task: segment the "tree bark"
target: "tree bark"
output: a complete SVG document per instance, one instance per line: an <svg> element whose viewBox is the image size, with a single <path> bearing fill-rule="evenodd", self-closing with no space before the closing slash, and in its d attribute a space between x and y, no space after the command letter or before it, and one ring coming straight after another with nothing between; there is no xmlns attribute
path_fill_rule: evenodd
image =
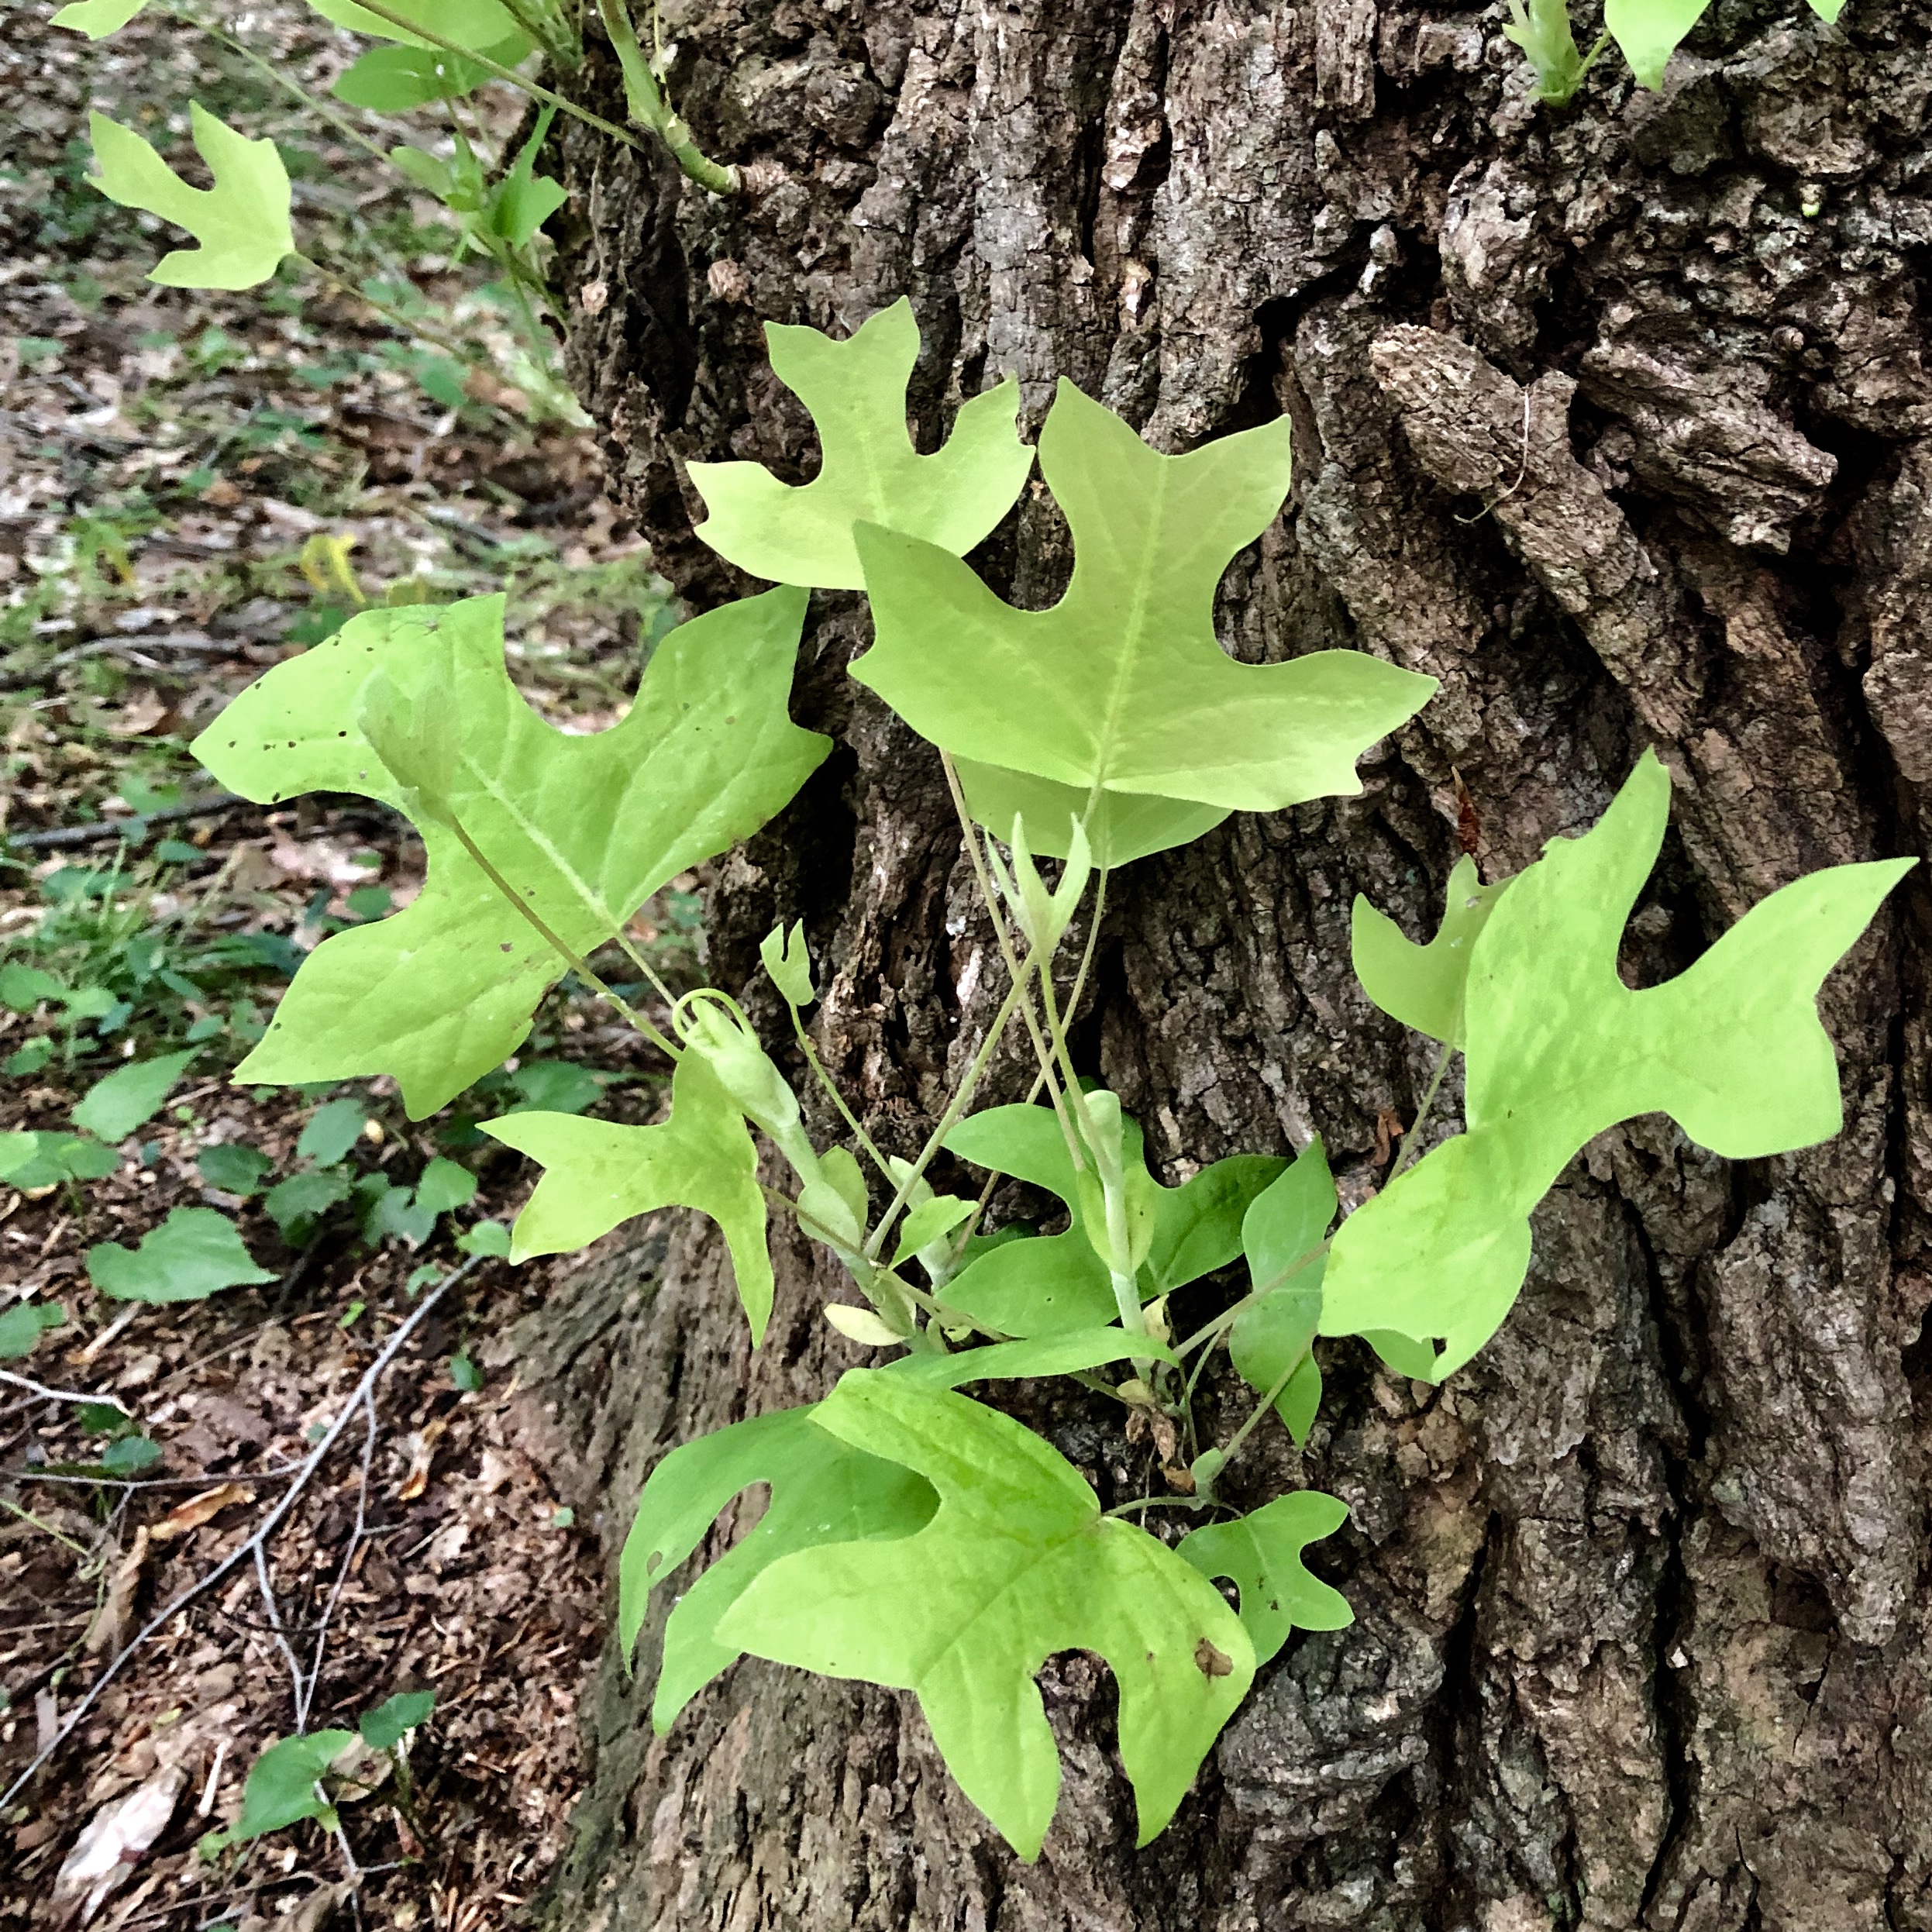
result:
<svg viewBox="0 0 1932 1932"><path fill-rule="evenodd" d="M1854 4L1841 26L1725 0L1654 95L1607 58L1571 111L1537 107L1497 16L1241 0L666 2L673 93L710 153L756 167L759 192L722 202L683 185L665 159L567 132L573 373L662 568L701 606L751 587L694 539L687 459L753 456L799 480L815 460L809 422L765 363L763 319L845 329L906 292L925 332L912 409L929 448L963 396L1017 372L1033 428L1063 374L1173 450L1286 412L1297 439L1292 499L1225 585L1224 640L1251 661L1348 643L1441 679L1435 701L1362 763L1363 795L1228 825L1116 879L1081 1049L1145 1124L1157 1168L1327 1139L1349 1202L1377 1185L1429 1070L1425 1047L1371 1010L1348 973L1348 911L1359 890L1426 935L1460 840L1498 877L1594 819L1647 743L1677 780L1673 835L1626 948L1634 983L1667 976L1762 894L1809 868L1921 849L1932 767L1932 397L1920 355L1932 221L1932 7ZM1042 1859L1021 1865L949 1783L911 1700L743 1663L656 1741L646 1721L653 1633L635 1689L609 1661L580 1840L552 1909L573 1928L1182 1930L1932 1927L1932 1651L1923 1592L1932 1157L1923 882L1911 879L1824 994L1847 1102L1843 1136L1806 1154L1727 1166L1655 1118L1603 1136L1538 1214L1530 1284L1496 1341L1440 1391L1391 1378L1355 1343L1324 1345L1330 1393L1305 1459L1278 1438L1246 1472L1247 1501L1305 1483L1345 1498L1352 1522L1315 1560L1355 1606L1353 1628L1297 1638L1261 1678L1169 1832L1136 1852L1104 1669L1072 1655L1044 1673L1067 1778ZM857 599L819 598L795 708L840 747L783 821L715 870L709 943L718 983L756 987L755 942L780 914L805 918L825 988L821 1049L876 1131L915 1145L1003 990L935 759L842 670L866 631ZM649 1462L690 1434L820 1393L859 1355L819 1319L831 1280L781 1232L780 1310L755 1355L704 1230L674 1220L576 1279L525 1367L616 1550ZM1038 485L974 562L1016 601L1051 601L1069 564L1064 529ZM1083 1407L1025 1410L1110 1496L1142 1490L1152 1455ZM1025 1067L1007 1059L987 1097L1023 1097Z"/></svg>

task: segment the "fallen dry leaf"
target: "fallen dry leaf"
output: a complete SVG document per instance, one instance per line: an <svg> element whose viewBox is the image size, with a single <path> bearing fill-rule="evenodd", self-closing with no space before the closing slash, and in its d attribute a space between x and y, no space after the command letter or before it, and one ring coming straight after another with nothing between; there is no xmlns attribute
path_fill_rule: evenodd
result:
<svg viewBox="0 0 1932 1932"><path fill-rule="evenodd" d="M229 1505L252 1500L253 1490L244 1485L231 1480L183 1502L147 1533L151 1542L160 1543L183 1536L205 1524Z"/></svg>
<svg viewBox="0 0 1932 1932"><path fill-rule="evenodd" d="M110 1895L131 1875L136 1864L167 1827L186 1779L178 1766L161 1770L133 1792L103 1806L88 1823L61 1865L55 1881L53 1896L57 1917L64 1923L88 1923Z"/></svg>
<svg viewBox="0 0 1932 1932"><path fill-rule="evenodd" d="M136 737L155 732L173 715L172 705L153 689L144 687L132 693L121 707L105 721L105 729L115 737Z"/></svg>
<svg viewBox="0 0 1932 1932"><path fill-rule="evenodd" d="M143 1526L137 1529L127 1551L115 1570L103 1600L86 1633L83 1645L88 1655L115 1656L122 1647L150 1540L150 1531Z"/></svg>
<svg viewBox="0 0 1932 1932"><path fill-rule="evenodd" d="M429 1423L419 1434L412 1434L408 1439L411 1461L403 1482L397 1493L396 1500L401 1502L414 1501L421 1496L426 1489L432 1462L435 1442L446 1427L446 1420L439 1417Z"/></svg>

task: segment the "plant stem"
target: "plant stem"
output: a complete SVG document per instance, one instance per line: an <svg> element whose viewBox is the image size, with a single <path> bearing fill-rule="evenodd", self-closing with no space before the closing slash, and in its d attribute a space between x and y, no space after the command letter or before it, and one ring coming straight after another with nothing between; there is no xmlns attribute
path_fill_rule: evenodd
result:
<svg viewBox="0 0 1932 1932"><path fill-rule="evenodd" d="M787 1004L796 1037L812 1073L884 1180L897 1185L890 1167L863 1128L823 1066L801 1019L798 1008Z"/></svg>
<svg viewBox="0 0 1932 1932"><path fill-rule="evenodd" d="M1397 1180L1419 1152L1421 1132L1431 1111L1443 1082L1454 1049L1445 1043L1441 1048L1429 1082L1412 1124L1402 1137L1402 1147L1396 1162L1384 1186L1384 1190Z"/></svg>
<svg viewBox="0 0 1932 1932"><path fill-rule="evenodd" d="M401 331L432 343L465 362L474 360L474 352L432 327L428 327L362 289L298 250L291 257L324 281L350 298L363 303L391 322Z"/></svg>
<svg viewBox="0 0 1932 1932"><path fill-rule="evenodd" d="M1305 1347L1291 1360L1290 1364L1247 1417L1223 1452L1223 1461L1215 1472L1217 1477L1234 1460L1263 1416L1270 1412L1291 1379L1307 1359L1310 1351Z"/></svg>
<svg viewBox="0 0 1932 1932"><path fill-rule="evenodd" d="M1197 1497L1176 1496L1149 1496L1135 1499L1102 1512L1102 1520L1117 1518L1155 1508L1172 1507L1196 1510L1207 1506L1204 1500Z"/></svg>
<svg viewBox="0 0 1932 1932"><path fill-rule="evenodd" d="M687 126L673 112L641 50L624 0L597 0L598 15L619 61L631 119L659 136L687 177L714 194L725 197L736 193L742 184L738 169L711 161L699 150Z"/></svg>

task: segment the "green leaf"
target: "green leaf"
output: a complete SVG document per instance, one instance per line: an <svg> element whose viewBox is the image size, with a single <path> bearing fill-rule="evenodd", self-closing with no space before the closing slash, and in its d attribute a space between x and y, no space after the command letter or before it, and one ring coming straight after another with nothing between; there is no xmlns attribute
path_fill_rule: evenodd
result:
<svg viewBox="0 0 1932 1932"><path fill-rule="evenodd" d="M977 1381L1026 1379L1074 1373L1132 1357L1178 1362L1171 1348L1144 1335L1129 1335L1118 1326L1060 1332L1036 1339L998 1343L944 1355L925 1352L906 1355L886 1365L881 1372L930 1389L953 1389Z"/></svg>
<svg viewBox="0 0 1932 1932"><path fill-rule="evenodd" d="M395 1693L360 1720L358 1727L363 1742L373 1749L392 1751L405 1736L427 1720L434 1709L437 1697L433 1691Z"/></svg>
<svg viewBox="0 0 1932 1932"><path fill-rule="evenodd" d="M1114 869L1142 857L1191 842L1222 822L1230 814L1224 807L1158 797L1102 793L1097 800L1087 787L1067 785L962 758L956 763L969 811L976 821L997 832L1019 816L1033 833L1034 849L1042 856L1066 858L1070 849L1070 825L1085 817L1092 859L1097 865Z"/></svg>
<svg viewBox="0 0 1932 1932"><path fill-rule="evenodd" d="M277 666L236 699L193 749L222 784L269 803L307 789L346 791L400 804L403 790L377 759L359 725L365 685L377 670L405 698L433 695L460 728L460 759L448 799L470 838L552 928L580 952L595 949L667 880L752 832L786 804L828 750L829 741L794 726L786 711L805 598L783 589L724 607L673 630L654 650L629 715L610 731L573 736L539 719L509 683L504 663L501 597L359 613L330 641ZM405 911L329 937L304 962L267 1034L238 1071L238 1080L290 1083L387 1073L398 1079L412 1118L435 1110L517 1049L544 992L565 969L550 945L509 905L447 828L425 823L429 883Z"/></svg>
<svg viewBox="0 0 1932 1932"><path fill-rule="evenodd" d="M100 171L92 184L115 203L150 212L193 235L200 246L166 255L146 278L164 286L238 291L267 281L295 247L290 219L291 191L288 177L272 139L249 140L195 103L190 103L193 143L213 176L214 187L205 191L192 188L169 167L143 137L96 112L90 115L91 138Z"/></svg>
<svg viewBox="0 0 1932 1932"><path fill-rule="evenodd" d="M735 1662L741 1651L715 1636L718 1620L758 1576L778 1558L825 1542L850 1542L910 1535L926 1525L938 1504L937 1493L922 1476L859 1450L815 1426L811 1407L756 1417L686 1443L660 1460L645 1486L620 1563L619 1616L621 1651L628 1658L642 1626L649 1591L680 1568L732 1497L753 1485L769 1485L770 1503L756 1526L680 1597L666 1624L662 1663L653 1701L653 1723L661 1734L702 1686Z"/></svg>
<svg viewBox="0 0 1932 1932"><path fill-rule="evenodd" d="M516 251L526 246L543 222L566 201L568 195L560 183L549 177L534 175L534 164L554 117L555 108L546 105L513 163L491 191L481 212L484 229Z"/></svg>
<svg viewBox="0 0 1932 1932"><path fill-rule="evenodd" d="M932 545L867 524L856 532L878 641L852 668L920 734L956 756L1078 790L1156 797L1225 809L1269 811L1320 796L1359 793L1354 762L1365 749L1420 708L1435 683L1360 653L1329 650L1264 666L1237 663L1218 643L1213 624L1215 588L1230 560L1276 518L1289 484L1289 431L1285 419L1228 437L1183 457L1159 455L1114 415L1063 381L1040 440L1042 467L1072 530L1076 564L1066 596L1050 611L1018 611L997 599L962 562Z"/></svg>
<svg viewBox="0 0 1932 1932"><path fill-rule="evenodd" d="M16 1359L32 1353L43 1332L65 1324L65 1310L58 1303L17 1303L0 1314L0 1359Z"/></svg>
<svg viewBox="0 0 1932 1932"><path fill-rule="evenodd" d="M1290 1377L1276 1399L1276 1411L1298 1445L1305 1440L1321 1393L1321 1374L1309 1352L1321 1312L1324 1258L1316 1252L1335 1215L1338 1200L1321 1138L1317 1135L1273 1184L1255 1198L1242 1223L1242 1245L1248 1262L1252 1300L1238 1315L1229 1332L1229 1354L1234 1369L1257 1393L1266 1396Z"/></svg>
<svg viewBox="0 0 1932 1932"><path fill-rule="evenodd" d="M290 1176L267 1193L262 1204L285 1238L294 1238L305 1225L350 1197L353 1186L347 1176L330 1172L311 1172Z"/></svg>
<svg viewBox="0 0 1932 1932"><path fill-rule="evenodd" d="M1396 923L1358 895L1352 911L1352 951L1354 971L1371 1000L1383 1011L1426 1036L1459 1049L1462 1044L1464 991L1476 942L1510 880L1486 886L1480 883L1472 858L1460 858L1448 877L1444 917L1434 938L1424 945L1409 942Z"/></svg>
<svg viewBox="0 0 1932 1932"><path fill-rule="evenodd" d="M60 981L40 969L14 962L0 966L0 1004L17 1013L31 1013L41 1001L62 999L67 991Z"/></svg>
<svg viewBox="0 0 1932 1932"><path fill-rule="evenodd" d="M88 1249L86 1258L87 1273L97 1289L111 1297L154 1303L200 1300L230 1286L270 1283L277 1276L256 1266L233 1223L219 1212L205 1207L177 1207L133 1249L118 1243L101 1243Z"/></svg>
<svg viewBox="0 0 1932 1932"><path fill-rule="evenodd" d="M673 1079L671 1115L659 1125L639 1127L561 1114L525 1113L482 1124L481 1131L542 1162L546 1171L512 1228L512 1260L580 1248L628 1218L672 1204L694 1207L718 1221L725 1234L738 1287L756 1342L761 1341L773 1302L773 1274L766 1245L765 1200L757 1184L757 1153L739 1111L709 1064L696 1052L685 1052Z"/></svg>
<svg viewBox="0 0 1932 1932"><path fill-rule="evenodd" d="M473 51L491 49L520 33L515 21L498 0L384 0L385 11ZM431 43L349 0L309 0L315 10L337 25L372 38L429 47Z"/></svg>
<svg viewBox="0 0 1932 1932"><path fill-rule="evenodd" d="M134 1434L121 1437L109 1443L102 1452L101 1464L105 1469L116 1476L132 1476L152 1466L160 1460L163 1453L160 1445L143 1434Z"/></svg>
<svg viewBox="0 0 1932 1932"><path fill-rule="evenodd" d="M466 1352L460 1352L450 1358L449 1366L452 1383L460 1392L473 1393L480 1390L484 1386L484 1378L481 1370Z"/></svg>
<svg viewBox="0 0 1932 1932"><path fill-rule="evenodd" d="M0 1180L22 1190L54 1185L62 1181L99 1179L114 1173L121 1163L115 1150L81 1136L47 1131L29 1132L0 1131Z"/></svg>
<svg viewBox="0 0 1932 1932"><path fill-rule="evenodd" d="M787 1003L796 1008L810 1004L816 997L808 951L805 944L803 921L795 922L788 935L781 922L760 944L760 959L769 976Z"/></svg>
<svg viewBox="0 0 1932 1932"><path fill-rule="evenodd" d="M1352 1613L1341 1593L1307 1572L1300 1554L1307 1545L1334 1533L1348 1518L1347 1507L1335 1498L1314 1491L1286 1494L1238 1520L1205 1526L1187 1534L1176 1552L1209 1578L1227 1577L1235 1582L1241 1598L1241 1619L1253 1644L1257 1665L1266 1663L1278 1654L1293 1627L1326 1631L1345 1627L1353 1621Z"/></svg>
<svg viewBox="0 0 1932 1932"><path fill-rule="evenodd" d="M456 1245L461 1252L471 1255L508 1259L512 1252L509 1231L496 1221L487 1220L475 1223L459 1237Z"/></svg>
<svg viewBox="0 0 1932 1932"><path fill-rule="evenodd" d="M439 1156L428 1164L415 1189L415 1204L433 1217L468 1204L476 1195L478 1183L474 1174L459 1163Z"/></svg>
<svg viewBox="0 0 1932 1932"><path fill-rule="evenodd" d="M1014 1420L949 1393L925 1391L880 1372L850 1371L813 1415L817 1425L852 1446L924 1475L939 1494L938 1514L918 1533L890 1542L835 1545L790 1555L767 1568L718 1622L718 1640L774 1662L914 1691L953 1777L1025 1859L1036 1857L1056 1806L1060 1778L1057 1751L1033 1675L1047 1657L1067 1648L1098 1653L1117 1677L1120 1755L1136 1793L1141 1844L1162 1829L1253 1677L1253 1652L1248 1635L1211 1584L1144 1530L1102 1515L1093 1491L1050 1445Z"/></svg>
<svg viewBox="0 0 1932 1932"><path fill-rule="evenodd" d="M296 1156L325 1168L342 1162L361 1135L370 1116L366 1104L359 1098L347 1097L327 1101L310 1118L297 1142Z"/></svg>
<svg viewBox="0 0 1932 1932"><path fill-rule="evenodd" d="M862 521L926 540L958 557L985 539L1018 498L1031 467L1033 453L1017 438L1019 387L1012 377L961 405L946 445L932 456L915 453L907 425L906 391L920 347L911 303L903 298L839 343L808 326L766 325L773 370L808 408L819 432L823 457L818 477L804 486L786 486L757 463L690 463L690 474L710 513L695 532L715 550L752 575L782 584L853 590L865 587L852 530Z"/></svg>
<svg viewBox="0 0 1932 1932"><path fill-rule="evenodd" d="M198 1056L195 1049L191 1049L120 1067L94 1084L72 1111L74 1125L111 1145L119 1143L154 1115L187 1066Z"/></svg>
<svg viewBox="0 0 1932 1932"><path fill-rule="evenodd" d="M149 0L74 0L61 8L50 18L52 26L75 31L97 41L119 30L143 11Z"/></svg>
<svg viewBox="0 0 1932 1932"><path fill-rule="evenodd" d="M258 1191L265 1176L272 1171L273 1163L257 1150L232 1143L221 1143L201 1150L196 1162L203 1180L210 1186L244 1197Z"/></svg>
<svg viewBox="0 0 1932 1932"><path fill-rule="evenodd" d="M512 1113L534 1111L578 1114L603 1097L605 1083L587 1069L571 1062L537 1061L522 1063L510 1078L520 1098L518 1104L507 1111Z"/></svg>
<svg viewBox="0 0 1932 1932"><path fill-rule="evenodd" d="M1651 90L1660 87L1669 59L1706 11L1710 0L1607 0L1604 26L1625 57L1639 84Z"/></svg>
<svg viewBox="0 0 1932 1932"><path fill-rule="evenodd" d="M1228 1265L1242 1252L1245 1223L1253 1204L1268 1197L1290 1170L1288 1162L1276 1156L1235 1155L1211 1164L1176 1189L1161 1189L1157 1197L1152 1244L1144 1264L1141 1286L1144 1298L1169 1292Z"/></svg>
<svg viewBox="0 0 1932 1932"><path fill-rule="evenodd" d="M336 1821L334 1810L316 1791L317 1783L336 1758L356 1740L353 1732L331 1729L283 1740L269 1747L251 1768L244 1788L243 1810L236 1824L221 1837L226 1844L240 1843L305 1820L315 1820L332 1830Z"/></svg>
<svg viewBox="0 0 1932 1932"><path fill-rule="evenodd" d="M902 1221L893 1264L895 1267L947 1235L971 1215L976 1203L958 1197L935 1195L908 1211Z"/></svg>
<svg viewBox="0 0 1932 1932"><path fill-rule="evenodd" d="M463 98L495 77L490 69L434 47L391 44L369 50L338 77L331 91L346 103L381 113L403 112L432 102ZM502 66L514 66L529 54L532 43L518 33L484 51Z"/></svg>
<svg viewBox="0 0 1932 1932"><path fill-rule="evenodd" d="M1804 876L1760 902L1679 977L1641 992L1624 986L1617 969L1621 933L1662 845L1671 784L1663 766L1648 752L1594 830L1556 840L1512 884L1475 944L1465 995L1467 1130L1438 1147L1342 1224L1330 1251L1321 1332L1336 1335L1392 1330L1421 1345L1439 1337L1447 1345L1426 1372L1438 1380L1468 1360L1500 1324L1520 1289L1531 1255L1530 1212L1581 1147L1617 1122L1651 1112L1669 1114L1693 1141L1727 1159L1755 1159L1818 1143L1837 1132L1843 1118L1836 1058L1815 1007L1817 989L1914 860L1836 866Z"/></svg>

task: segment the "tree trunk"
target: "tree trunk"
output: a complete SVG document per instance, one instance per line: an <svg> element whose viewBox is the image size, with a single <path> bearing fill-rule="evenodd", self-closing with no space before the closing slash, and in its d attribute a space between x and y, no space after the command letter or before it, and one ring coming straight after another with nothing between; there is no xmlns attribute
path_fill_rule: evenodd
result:
<svg viewBox="0 0 1932 1932"><path fill-rule="evenodd" d="M1855 2L1843 26L1724 0L1660 95L1638 94L1612 55L1570 111L1536 106L1497 17L1232 0L666 2L673 94L709 153L758 167L759 193L722 202L682 184L666 160L569 129L574 375L662 568L700 606L750 587L694 539L687 459L756 456L796 480L815 460L810 423L764 360L763 319L844 329L906 292L925 332L913 414L930 448L963 397L1015 371L1033 428L1064 374L1173 450L1286 412L1297 432L1295 489L1282 517L1230 573L1221 606L1228 648L1257 661L1346 642L1441 679L1440 695L1362 765L1363 796L1252 818L1117 878L1081 1049L1145 1124L1157 1169L1326 1137L1349 1201L1376 1186L1429 1070L1424 1046L1370 1009L1348 973L1348 907L1359 890L1425 935L1460 842L1498 877L1594 819L1647 743L1677 779L1673 836L1627 942L1626 973L1645 983L1678 970L1755 899L1808 868L1920 849L1932 749L1932 412L1920 315L1932 239L1932 7ZM911 1700L743 1663L653 1741L647 1692L608 1665L580 1841L553 1909L568 1927L1237 1932L1255 1927L1932 1929L1932 1651L1921 1583L1931 1151L1922 882L1909 880L1824 999L1844 1066L1844 1134L1807 1154L1728 1166L1653 1118L1602 1137L1540 1211L1530 1284L1501 1336L1440 1391L1393 1379L1357 1343L1326 1344L1329 1397L1300 1466L1279 1434L1246 1475L1250 1502L1305 1481L1345 1499L1352 1521L1316 1558L1355 1606L1353 1628L1297 1638L1259 1682L1166 1834L1137 1853L1104 1669L1069 1655L1043 1675L1067 1779L1042 1859L1022 1866L949 1783ZM876 1131L914 1146L1003 990L935 758L842 670L866 628L858 599L819 598L795 710L841 747L783 821L715 870L710 945L718 983L756 985L755 942L780 914L804 916L821 972L821 1049ZM677 1221L576 1279L529 1366L615 1549L650 1460L692 1433L821 1393L857 1352L819 1319L830 1281L781 1233L779 1314L754 1355L705 1231ZM1051 601L1068 566L1065 530L1038 485L974 562L1018 602ZM1080 1407L1027 1411L1110 1496L1142 1488L1151 1456ZM1014 1059L987 1097L1024 1097Z"/></svg>

